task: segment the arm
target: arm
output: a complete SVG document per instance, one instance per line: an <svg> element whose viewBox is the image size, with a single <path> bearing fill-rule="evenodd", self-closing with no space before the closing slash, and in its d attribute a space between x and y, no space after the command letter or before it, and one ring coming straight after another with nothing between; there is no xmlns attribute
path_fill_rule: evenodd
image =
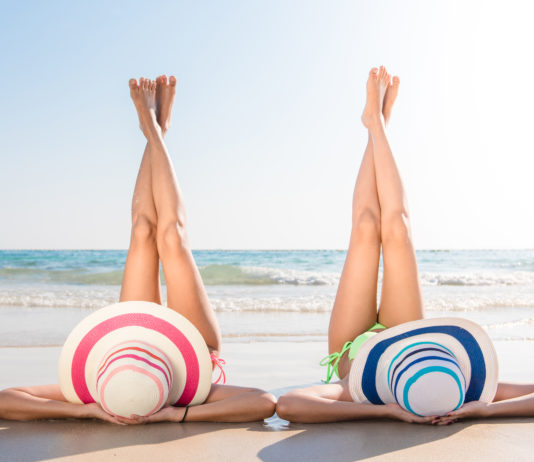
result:
<svg viewBox="0 0 534 462"><path fill-rule="evenodd" d="M287 393L279 398L276 410L279 417L292 422L307 423L332 422L378 418L388 418L415 423L429 423L432 417L420 417L406 411L396 404L380 405L353 403L345 379L336 383L294 390Z"/></svg>
<svg viewBox="0 0 534 462"><path fill-rule="evenodd" d="M499 383L496 395L492 403L486 403L478 401L469 402L457 410L449 413L435 422L440 425L444 425L452 423L461 418L479 418L502 417L530 417L534 416L534 384Z"/></svg>
<svg viewBox="0 0 534 462"><path fill-rule="evenodd" d="M212 385L210 393L203 404L189 407L185 421L242 422L258 421L272 416L275 410L276 400L274 396L262 390L225 385ZM182 407L167 406L158 412L148 417L134 416L135 420L139 423L145 423L163 421L181 422L185 412L186 408Z"/></svg>
<svg viewBox="0 0 534 462"><path fill-rule="evenodd" d="M19 420L23 421L41 419L70 418L96 418L110 422L121 424L125 423L106 413L98 404L94 403L85 405L67 402L60 390L59 385L47 385L42 386L11 388L0 391L0 419L15 420Z"/></svg>

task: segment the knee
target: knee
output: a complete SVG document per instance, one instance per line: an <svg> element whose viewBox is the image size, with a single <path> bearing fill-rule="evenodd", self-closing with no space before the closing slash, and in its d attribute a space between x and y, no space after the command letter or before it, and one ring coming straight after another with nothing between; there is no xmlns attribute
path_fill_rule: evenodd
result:
<svg viewBox="0 0 534 462"><path fill-rule="evenodd" d="M353 222L353 232L357 235L359 239L374 243L380 241L381 227L381 223L380 216L373 210L367 208L361 210L356 213Z"/></svg>
<svg viewBox="0 0 534 462"><path fill-rule="evenodd" d="M398 213L395 213L382 220L382 239L384 243L392 242L401 244L405 244L411 242L411 233L409 219L408 215L402 211Z"/></svg>
<svg viewBox="0 0 534 462"><path fill-rule="evenodd" d="M176 222L172 222L162 227L158 227L157 236L157 245L161 255L178 252L188 248L188 242L186 230L184 226Z"/></svg>
<svg viewBox="0 0 534 462"><path fill-rule="evenodd" d="M132 226L132 242L136 244L152 243L155 242L156 236L156 224L151 220L145 216L141 215L134 218Z"/></svg>

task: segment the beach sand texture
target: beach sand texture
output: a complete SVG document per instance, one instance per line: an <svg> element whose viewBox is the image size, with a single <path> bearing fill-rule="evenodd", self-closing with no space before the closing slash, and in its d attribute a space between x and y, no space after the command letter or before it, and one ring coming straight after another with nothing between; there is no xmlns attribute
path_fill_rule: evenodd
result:
<svg viewBox="0 0 534 462"><path fill-rule="evenodd" d="M266 423L238 424L189 423L183 425L170 423L123 427L95 421L0 422L0 461L70 460L83 461L103 460L126 461L165 460L198 461L326 461L381 460L412 461L416 460L449 461L458 459L491 461L532 460L534 419L506 419L462 422L446 427L421 426L389 421L367 421L326 424L290 424L273 416ZM224 353L228 362L227 373L231 383L268 389L277 395L294 386L315 383L325 373L316 363L326 350L325 342L252 342L227 344ZM0 348L0 387L54 382L56 378L56 365L60 347L45 348ZM534 352L530 341L496 342L501 366L501 379L527 380L524 364L533 364Z"/></svg>

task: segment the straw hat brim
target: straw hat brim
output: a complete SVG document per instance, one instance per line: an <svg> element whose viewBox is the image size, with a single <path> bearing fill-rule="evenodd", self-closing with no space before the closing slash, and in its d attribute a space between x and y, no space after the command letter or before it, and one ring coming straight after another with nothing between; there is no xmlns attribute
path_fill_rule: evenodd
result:
<svg viewBox="0 0 534 462"><path fill-rule="evenodd" d="M136 340L153 345L164 353L170 361L174 378L166 404L175 404L181 406L199 404L204 402L210 390L212 370L210 355L203 337L193 324L183 316L169 308L151 302L131 301L116 304L103 308L87 316L70 333L62 349L59 361L59 383L62 393L68 401L78 403L98 402L95 375L100 362L109 349L122 342Z"/></svg>
<svg viewBox="0 0 534 462"><path fill-rule="evenodd" d="M382 331L371 337L361 346L352 362L349 378L349 388L352 399L360 403L384 404L397 402L389 387L389 367L396 354L407 346L416 342L434 342L442 345L453 353L466 380L465 402L478 401L491 402L496 394L498 375L498 365L496 352L493 343L484 329L474 322L460 318L436 318L417 320L401 324Z"/></svg>

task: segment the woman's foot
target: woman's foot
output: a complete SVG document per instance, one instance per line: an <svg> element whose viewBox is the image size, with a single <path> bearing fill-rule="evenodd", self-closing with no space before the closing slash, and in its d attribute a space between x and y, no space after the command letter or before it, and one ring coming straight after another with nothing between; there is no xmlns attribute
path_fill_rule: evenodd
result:
<svg viewBox="0 0 534 462"><path fill-rule="evenodd" d="M130 90L130 94L136 108L138 115L141 129L147 138L151 135L160 131L156 116L156 82L141 77L138 84L136 79L130 79L129 84Z"/></svg>
<svg viewBox="0 0 534 462"><path fill-rule="evenodd" d="M156 110L157 120L162 130L163 134L168 130L170 126L172 109L176 91L177 80L175 76L170 76L168 80L166 75L161 75L156 80Z"/></svg>
<svg viewBox="0 0 534 462"><path fill-rule="evenodd" d="M391 83L388 87L385 94L382 112L384 119L385 124L387 125L389 121L394 103L398 94L399 87L400 83L400 80L398 76L394 76Z"/></svg>
<svg viewBox="0 0 534 462"><path fill-rule="evenodd" d="M384 66L381 66L379 69L375 68L371 69L367 83L367 101L362 116L362 122L366 128L370 129L382 123L382 111L385 94L391 79Z"/></svg>

